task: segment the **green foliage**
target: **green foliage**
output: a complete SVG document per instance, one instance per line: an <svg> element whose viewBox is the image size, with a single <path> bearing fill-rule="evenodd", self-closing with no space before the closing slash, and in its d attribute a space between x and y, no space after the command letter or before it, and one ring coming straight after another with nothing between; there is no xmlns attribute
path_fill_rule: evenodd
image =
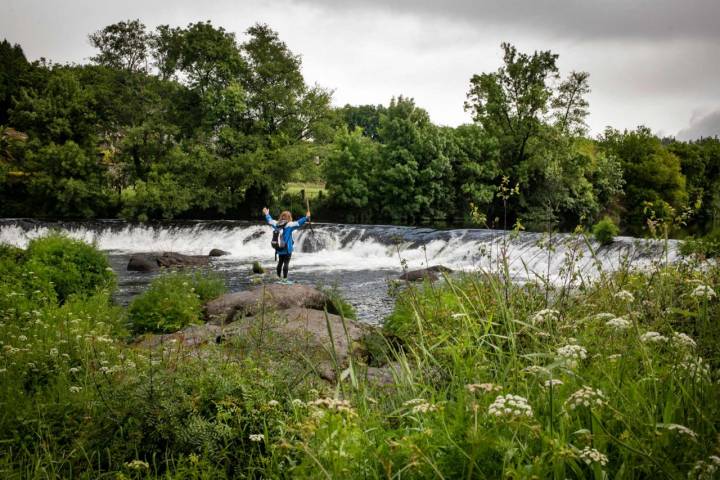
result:
<svg viewBox="0 0 720 480"><path fill-rule="evenodd" d="M153 332L171 333L181 329L186 326L200 321L202 304L221 295L225 290L224 280L219 276L200 272L188 273L173 272L161 275L152 282L147 290L133 300L128 309L128 318L131 330L136 333Z"/></svg>
<svg viewBox="0 0 720 480"><path fill-rule="evenodd" d="M337 287L336 285L331 287L320 287L321 291L325 294L329 301L329 305L327 305L327 312L333 314L340 315L347 319L357 319L357 314L354 307L348 302L344 298Z"/></svg>
<svg viewBox="0 0 720 480"><path fill-rule="evenodd" d="M115 286L115 275L110 266L107 257L94 247L84 242L72 239L61 234L52 234L47 236L35 239L30 242L25 255L26 260L23 266L29 274L33 272L52 284L59 302L66 302L72 295L89 296L101 290L110 292Z"/></svg>
<svg viewBox="0 0 720 480"><path fill-rule="evenodd" d="M606 216L594 225L592 231L594 238L602 245L609 245L614 241L614 237L619 234L619 229L615 223L611 218Z"/></svg>
<svg viewBox="0 0 720 480"><path fill-rule="evenodd" d="M720 228L713 230L706 235L698 238L689 238L682 242L680 248L681 253L686 256L696 255L704 259L707 258L714 258L720 256Z"/></svg>

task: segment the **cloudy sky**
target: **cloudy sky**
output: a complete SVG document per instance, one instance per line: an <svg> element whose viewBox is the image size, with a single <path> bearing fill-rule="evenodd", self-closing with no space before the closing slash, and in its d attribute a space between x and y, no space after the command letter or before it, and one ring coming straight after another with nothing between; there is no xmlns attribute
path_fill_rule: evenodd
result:
<svg viewBox="0 0 720 480"><path fill-rule="evenodd" d="M591 115L588 122L593 133L599 133L608 125L622 129L645 124L658 133L685 139L720 134L720 0L213 0L131 0L115 1L83 0L1 0L0 36L21 44L30 60L45 57L57 62L84 62L94 53L87 40L87 34L119 20L139 18L151 29L159 24L182 25L205 19L236 33L241 41L245 30L256 21L270 24L295 53L302 54L305 79L333 90L335 104L387 103L391 97L400 94L414 98L438 124L455 125L471 121L463 106L471 74L497 70L501 60L500 43L507 40L523 51L551 50L559 54L560 71L583 70L591 73Z"/></svg>

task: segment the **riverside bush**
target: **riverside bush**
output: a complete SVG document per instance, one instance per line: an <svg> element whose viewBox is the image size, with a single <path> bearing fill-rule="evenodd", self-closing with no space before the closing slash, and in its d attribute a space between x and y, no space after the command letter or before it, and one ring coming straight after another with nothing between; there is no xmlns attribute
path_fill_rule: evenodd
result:
<svg viewBox="0 0 720 480"><path fill-rule="evenodd" d="M610 217L604 217L593 226L592 231L595 238L601 245L609 245L614 241L614 237L619 234L619 229Z"/></svg>
<svg viewBox="0 0 720 480"><path fill-rule="evenodd" d="M172 272L161 276L153 281L146 291L133 300L128 309L128 316L131 330L136 333L153 332L170 333L181 329L189 324L196 323L200 320L202 303L218 296L225 291L224 281L218 276L199 272L191 273Z"/></svg>
<svg viewBox="0 0 720 480"><path fill-rule="evenodd" d="M72 239L60 234L53 234L48 236L32 240L27 247L25 266L26 270L35 272L51 282L54 286L58 301L64 302L72 295L91 295L98 290L112 290L115 285L115 275L105 255L94 247L81 241Z"/></svg>

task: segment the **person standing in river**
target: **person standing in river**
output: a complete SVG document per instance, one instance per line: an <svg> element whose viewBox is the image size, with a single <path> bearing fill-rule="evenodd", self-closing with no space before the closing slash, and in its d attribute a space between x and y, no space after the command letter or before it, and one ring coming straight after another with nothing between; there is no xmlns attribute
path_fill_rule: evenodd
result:
<svg viewBox="0 0 720 480"><path fill-rule="evenodd" d="M279 278L287 279L289 267L289 263L292 255L294 245L293 232L302 226L310 219L311 213L308 207L306 216L301 218L296 221L292 221L292 214L288 211L283 211L280 215L277 221L272 218L266 206L262 211L268 224L273 227L273 236L272 245L275 249L278 260L276 271Z"/></svg>

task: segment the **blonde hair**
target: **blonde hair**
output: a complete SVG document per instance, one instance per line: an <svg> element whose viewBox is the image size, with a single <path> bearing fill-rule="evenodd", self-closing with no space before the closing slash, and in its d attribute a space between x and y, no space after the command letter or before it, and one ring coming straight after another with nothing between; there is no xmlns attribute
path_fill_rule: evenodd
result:
<svg viewBox="0 0 720 480"><path fill-rule="evenodd" d="M291 222L292 220L292 216L290 212L288 211L282 211L279 216L279 220L282 221Z"/></svg>

